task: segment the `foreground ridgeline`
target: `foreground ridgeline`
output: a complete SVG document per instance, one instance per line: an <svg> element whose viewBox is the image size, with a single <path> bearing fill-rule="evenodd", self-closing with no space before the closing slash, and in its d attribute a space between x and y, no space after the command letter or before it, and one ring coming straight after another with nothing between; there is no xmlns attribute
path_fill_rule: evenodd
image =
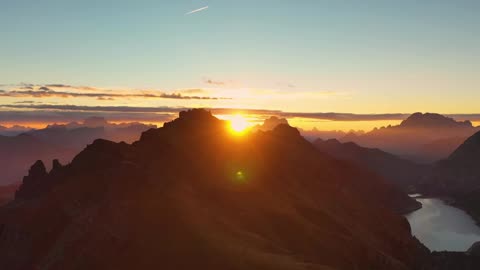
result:
<svg viewBox="0 0 480 270"><path fill-rule="evenodd" d="M420 269L429 253L411 234L408 222L395 212L414 206L415 202L375 174L346 162L339 161L319 151L302 137L297 130L287 125L279 125L271 131L260 131L236 137L229 133L225 123L204 110L192 110L180 113L180 117L158 129L151 129L143 133L140 140L132 144L97 140L76 156L70 164L64 165L55 162L50 173L40 161L33 165L14 201L0 209L0 269L18 270L29 269L256 269L367 269L387 270Z"/></svg>

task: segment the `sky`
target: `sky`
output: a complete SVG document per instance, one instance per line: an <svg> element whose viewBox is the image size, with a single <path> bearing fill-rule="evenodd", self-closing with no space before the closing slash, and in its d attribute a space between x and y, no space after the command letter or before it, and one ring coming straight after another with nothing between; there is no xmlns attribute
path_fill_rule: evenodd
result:
<svg viewBox="0 0 480 270"><path fill-rule="evenodd" d="M164 1L48 0L0 0L0 124L22 118L9 118L15 112L21 115L35 111L46 113L37 105L114 106L175 108L182 107L236 108L310 113L325 112L364 114L406 114L418 111L451 114L479 114L480 81L480 1L472 0L446 1L442 0L404 1L382 0L304 0L300 1L268 0L189 0ZM353 124L332 124L328 127L346 129ZM74 115L74 111L56 108L55 112ZM297 119L298 123L310 126L307 120ZM390 119L397 122L403 118Z"/></svg>

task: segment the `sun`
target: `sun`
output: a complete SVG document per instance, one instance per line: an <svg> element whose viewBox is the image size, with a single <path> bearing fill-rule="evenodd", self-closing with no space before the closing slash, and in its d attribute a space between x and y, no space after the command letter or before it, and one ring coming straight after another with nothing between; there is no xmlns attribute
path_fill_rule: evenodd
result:
<svg viewBox="0 0 480 270"><path fill-rule="evenodd" d="M239 115L234 115L230 120L230 129L232 133L237 134L243 134L249 126L249 124L248 122L243 116Z"/></svg>

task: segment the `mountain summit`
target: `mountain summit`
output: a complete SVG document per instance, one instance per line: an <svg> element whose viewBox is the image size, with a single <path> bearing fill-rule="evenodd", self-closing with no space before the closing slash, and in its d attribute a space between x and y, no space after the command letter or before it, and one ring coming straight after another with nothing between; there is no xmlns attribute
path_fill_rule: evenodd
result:
<svg viewBox="0 0 480 270"><path fill-rule="evenodd" d="M400 124L401 127L416 128L424 128L428 129L433 128L473 128L472 122L468 121L457 121L451 118L444 116L440 114L430 113L426 113L424 114L419 112L413 114L410 116Z"/></svg>
<svg viewBox="0 0 480 270"><path fill-rule="evenodd" d="M407 220L390 210L406 206L412 200L375 174L335 159L318 151L293 128L283 124L270 131L250 133L240 137L229 134L227 123L216 118L204 110L192 110L180 113L180 117L162 127L144 132L139 141L131 144L97 140L76 156L71 163L64 166L57 164L52 171L45 173L41 164L36 162L22 188L29 191L0 210L0 269L7 269L232 269L388 269L399 270L414 269L428 253L412 235ZM26 188L32 183L44 183L46 188Z"/></svg>

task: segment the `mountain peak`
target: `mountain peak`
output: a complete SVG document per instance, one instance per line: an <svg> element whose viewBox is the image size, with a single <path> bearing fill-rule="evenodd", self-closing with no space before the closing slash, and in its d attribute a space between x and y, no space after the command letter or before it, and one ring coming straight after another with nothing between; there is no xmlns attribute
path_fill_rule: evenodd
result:
<svg viewBox="0 0 480 270"><path fill-rule="evenodd" d="M447 117L440 114L432 113L424 113L418 112L413 114L401 123L400 126L405 127L413 127L418 128L416 127L429 128L440 128L461 127L474 127L470 121L457 121L452 118Z"/></svg>
<svg viewBox="0 0 480 270"><path fill-rule="evenodd" d="M41 160L38 160L30 167L28 175L23 178L23 182L15 194L15 198L30 198L38 194L38 190L42 188L42 182L48 175L46 168L44 164Z"/></svg>
<svg viewBox="0 0 480 270"><path fill-rule="evenodd" d="M290 126L291 125L285 124L279 124L281 125L277 125L273 130L273 133L279 135L283 137L289 137L293 138L297 137L301 137L301 135L298 129Z"/></svg>
<svg viewBox="0 0 480 270"><path fill-rule="evenodd" d="M182 127L202 125L219 124L220 120L214 117L211 112L204 109L191 109L186 111L181 111L178 118L170 122L165 123L164 126L165 128L178 127Z"/></svg>
<svg viewBox="0 0 480 270"><path fill-rule="evenodd" d="M280 118L275 116L271 116L271 117L265 120L263 125L263 129L270 130L274 129L277 126L282 124L286 125L290 125L289 124L288 120L284 118Z"/></svg>
<svg viewBox="0 0 480 270"><path fill-rule="evenodd" d="M279 125L283 124L285 125L289 125L288 120L284 118L280 118L276 116L272 116L269 118L264 120L263 124L256 125L253 129L255 132L256 130L267 131L272 130Z"/></svg>
<svg viewBox="0 0 480 270"><path fill-rule="evenodd" d="M37 160L31 167L29 170L29 176L34 177L41 177L47 175L47 171L45 166L43 162L41 160Z"/></svg>

